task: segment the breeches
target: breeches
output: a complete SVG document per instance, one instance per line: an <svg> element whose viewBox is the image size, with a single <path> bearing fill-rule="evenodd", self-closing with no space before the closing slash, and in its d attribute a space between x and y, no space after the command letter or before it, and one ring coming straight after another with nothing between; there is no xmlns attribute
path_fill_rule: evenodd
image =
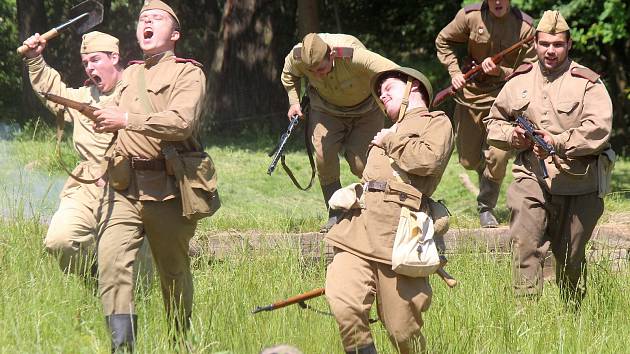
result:
<svg viewBox="0 0 630 354"><path fill-rule="evenodd" d="M334 258L328 268L326 278L326 297L338 324L344 349L350 351L364 347L373 342L369 324L369 313L375 298L377 302L378 316L387 330L391 341L403 353L424 350L425 342L421 330L423 323L421 313L429 308L431 302L432 290L427 278L412 278L397 274L391 269L391 265L367 260L348 252L337 249Z"/></svg>
<svg viewBox="0 0 630 354"><path fill-rule="evenodd" d="M105 315L134 313L133 290L135 279L130 267L135 261L144 236L148 238L155 265L159 273L164 302L168 316L174 315L176 310L178 316L189 316L192 310L193 286L188 253L190 240L193 236L197 223L182 216L181 200L177 198L164 201L143 201L131 200L108 187L100 212L98 253L99 275L99 290Z"/></svg>
<svg viewBox="0 0 630 354"><path fill-rule="evenodd" d="M458 104L456 104L454 115L456 131L456 145L459 156L459 161L462 166L469 170L476 170L480 172L483 168L483 175L492 181L499 183L504 179L506 173L506 169L510 156L509 152L487 145L486 140L487 133L486 128L482 122L482 119L489 114L489 110L478 110Z"/></svg>
<svg viewBox="0 0 630 354"><path fill-rule="evenodd" d="M596 192L583 195L570 196L552 195L542 188L538 182L530 179L520 179L511 184L507 193L507 203L512 212L510 223L510 233L513 243L513 267L514 287L517 295L541 294L543 285L542 270L545 255L550 246L556 260L556 281L560 287L580 295L584 295L586 288L586 270L585 247L603 210L603 200L597 196Z"/></svg>
<svg viewBox="0 0 630 354"><path fill-rule="evenodd" d="M340 165L338 155L342 150L353 174L360 178L366 163L367 158L366 154L369 145L373 138L384 126L384 116L379 109L374 109L359 117L345 117L335 116L316 110L312 110L309 117L309 136L311 136L319 180L321 185L328 185L338 180L340 176Z"/></svg>

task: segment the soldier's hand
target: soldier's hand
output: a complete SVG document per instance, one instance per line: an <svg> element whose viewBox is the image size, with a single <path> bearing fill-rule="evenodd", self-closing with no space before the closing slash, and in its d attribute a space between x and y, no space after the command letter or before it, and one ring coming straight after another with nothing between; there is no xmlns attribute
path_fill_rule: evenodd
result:
<svg viewBox="0 0 630 354"><path fill-rule="evenodd" d="M381 147L382 147L382 142L385 136L386 136L395 132L397 128L397 127L396 123L389 128L382 129L380 132L378 132L371 142L371 144Z"/></svg>
<svg viewBox="0 0 630 354"><path fill-rule="evenodd" d="M41 54L46 46L46 40L40 37L39 33L35 33L34 35L28 38L22 43L28 47L28 48L23 54L24 57L29 58L33 58Z"/></svg>
<svg viewBox="0 0 630 354"><path fill-rule="evenodd" d="M534 145L533 150L534 153L538 159L544 159L548 157L549 155L547 151L541 147L537 145ZM544 130L535 130L536 133L543 138L547 144L553 146L553 138L550 133Z"/></svg>
<svg viewBox="0 0 630 354"><path fill-rule="evenodd" d="M303 117L303 113L302 113L300 104L298 103L291 105L288 111L287 115L289 119L290 120L294 115L298 115L301 119Z"/></svg>
<svg viewBox="0 0 630 354"><path fill-rule="evenodd" d="M108 132L114 132L126 128L128 121L127 114L123 111L116 107L108 107L95 111L96 118L96 122L94 124L94 130L99 133Z"/></svg>
<svg viewBox="0 0 630 354"><path fill-rule="evenodd" d="M495 64L492 60L493 59L489 57L485 59L484 59L482 63L481 64L483 70L485 74L493 76L499 76L501 72L500 67Z"/></svg>
<svg viewBox="0 0 630 354"><path fill-rule="evenodd" d="M457 90L458 90L465 86L466 82L463 74L458 74L452 78L452 82L451 83L454 89Z"/></svg>
<svg viewBox="0 0 630 354"><path fill-rule="evenodd" d="M532 147L533 143L527 137L524 129L519 126L516 126L512 134L510 143L512 147L519 150L528 149Z"/></svg>

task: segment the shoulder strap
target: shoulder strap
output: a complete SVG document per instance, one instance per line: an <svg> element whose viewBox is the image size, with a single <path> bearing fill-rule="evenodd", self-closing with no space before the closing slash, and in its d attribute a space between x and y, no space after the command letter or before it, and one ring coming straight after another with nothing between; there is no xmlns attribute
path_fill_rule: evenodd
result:
<svg viewBox="0 0 630 354"><path fill-rule="evenodd" d="M600 75L588 68L584 67L575 67L571 69L571 75L575 77L578 77L586 79L592 82L592 83L596 83L600 77Z"/></svg>
<svg viewBox="0 0 630 354"><path fill-rule="evenodd" d="M197 61L193 59L175 57L175 61L178 63L190 63L200 68L203 68L203 65Z"/></svg>
<svg viewBox="0 0 630 354"><path fill-rule="evenodd" d="M515 16L519 19L526 23L530 26L533 26L534 19L529 15L526 13L515 7L512 7L512 10Z"/></svg>
<svg viewBox="0 0 630 354"><path fill-rule="evenodd" d="M335 58L347 59L351 59L353 57L354 49L355 48L349 47L332 47L335 52Z"/></svg>
<svg viewBox="0 0 630 354"><path fill-rule="evenodd" d="M505 80L507 81L516 76L530 72L533 67L534 66L530 63L523 63L518 67L508 76L507 76Z"/></svg>

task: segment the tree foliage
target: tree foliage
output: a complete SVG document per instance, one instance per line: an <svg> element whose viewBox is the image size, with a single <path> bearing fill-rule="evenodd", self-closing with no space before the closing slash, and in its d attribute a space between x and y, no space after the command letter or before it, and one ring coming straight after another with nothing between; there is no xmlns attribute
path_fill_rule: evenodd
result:
<svg viewBox="0 0 630 354"><path fill-rule="evenodd" d="M436 59L434 41L437 34L454 16L461 6L475 1L384 0L380 1L356 0L167 0L176 11L182 23L182 38L176 50L179 56L195 58L204 64L209 80L209 119L217 126L226 126L226 133L238 133L244 125L225 123L245 117L259 117L247 121L246 127L280 123L275 114L288 108L279 79L284 57L308 28L318 28L322 32L341 32L354 35L363 41L367 47L401 64L418 67L431 78L435 86L440 87L448 82L447 73ZM613 99L615 113L613 141L619 151L624 149L630 133L630 60L630 6L626 0L512 0L513 4L537 19L548 9L559 9L565 16L572 29L574 44L571 57L601 74ZM66 19L70 9L79 0L0 0L0 28L5 35L0 39L0 119L26 120L39 113L16 103L21 95L21 62L14 50L21 42L18 26L21 21L16 10L17 3L42 4L46 17L39 26L57 25ZM95 29L113 34L121 40L121 53L124 59L141 59L141 54L134 36L138 13L143 0L104 0L105 21ZM79 86L85 78L77 52L82 37L72 33L66 33L49 43L44 56L48 63L59 70L70 85ZM238 7L239 12L225 13L228 5Z"/></svg>

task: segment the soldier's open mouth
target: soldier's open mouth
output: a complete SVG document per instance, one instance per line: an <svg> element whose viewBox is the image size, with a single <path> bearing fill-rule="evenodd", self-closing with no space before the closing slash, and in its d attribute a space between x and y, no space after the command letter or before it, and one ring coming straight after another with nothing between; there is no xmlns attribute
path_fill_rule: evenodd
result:
<svg viewBox="0 0 630 354"><path fill-rule="evenodd" d="M95 75L94 76L93 74L92 79L96 84L100 84L102 81L102 80L99 76Z"/></svg>
<svg viewBox="0 0 630 354"><path fill-rule="evenodd" d="M148 28L146 30L145 28L143 35L144 35L144 39L148 39L152 37L153 36L153 32L152 29Z"/></svg>

